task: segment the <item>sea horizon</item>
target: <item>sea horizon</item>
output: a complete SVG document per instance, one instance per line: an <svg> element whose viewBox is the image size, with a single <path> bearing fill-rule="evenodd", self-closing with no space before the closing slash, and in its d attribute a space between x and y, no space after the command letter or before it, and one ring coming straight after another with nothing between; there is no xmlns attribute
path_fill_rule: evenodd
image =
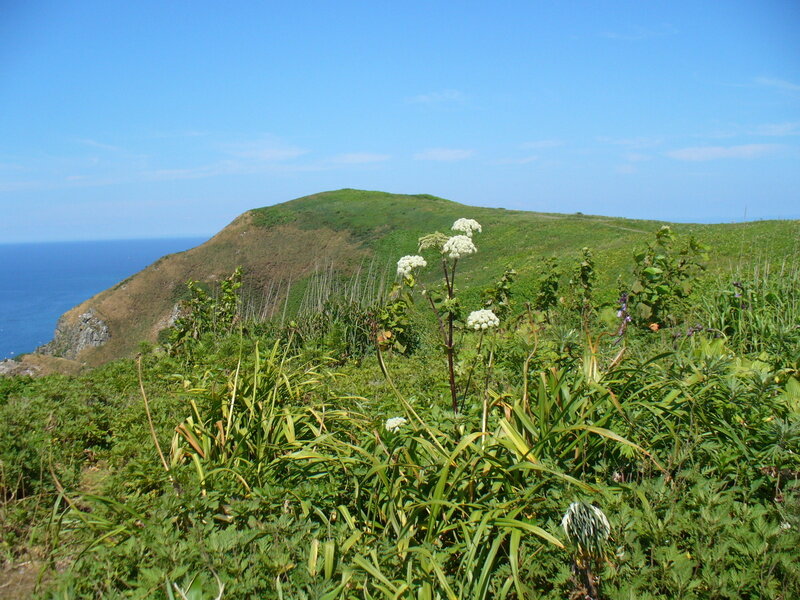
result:
<svg viewBox="0 0 800 600"><path fill-rule="evenodd" d="M215 234L209 234L205 235L176 235L164 237L125 237L103 238L81 239L59 239L37 240L5 241L0 241L0 246L38 245L57 244L71 244L107 242L139 242L162 241L177 241L186 240L195 241L199 239L206 241L211 238Z"/></svg>
<svg viewBox="0 0 800 600"><path fill-rule="evenodd" d="M58 319L62 314L91 297L138 272L165 255L187 250L207 241L210 236L196 237L145 238L27 242L0 242L0 360L12 358L31 352L52 339Z"/></svg>

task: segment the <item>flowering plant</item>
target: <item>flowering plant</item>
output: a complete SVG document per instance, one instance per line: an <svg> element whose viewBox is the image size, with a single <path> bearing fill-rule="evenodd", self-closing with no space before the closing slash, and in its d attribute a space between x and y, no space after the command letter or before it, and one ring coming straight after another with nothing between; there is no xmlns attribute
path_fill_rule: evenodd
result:
<svg viewBox="0 0 800 600"><path fill-rule="evenodd" d="M572 502L562 519L561 524L569 541L577 546L579 554L594 558L600 558L603 554L603 546L610 535L610 525L606 516L600 508L581 502Z"/></svg>
<svg viewBox="0 0 800 600"><path fill-rule="evenodd" d="M606 516L600 508L583 502L572 502L562 520L561 524L569 542L574 545L576 552L574 556L574 570L591 598L598 598L597 579L591 572L593 562L601 560L605 555L605 547L610 534L610 525Z"/></svg>
<svg viewBox="0 0 800 600"><path fill-rule="evenodd" d="M484 309L471 312L466 321L466 324L468 328L476 330L485 330L490 328L499 326L500 322L498 318L491 310Z"/></svg>
<svg viewBox="0 0 800 600"><path fill-rule="evenodd" d="M398 260L397 267L397 274L405 278L409 277L414 269L419 268L423 268L428 265L423 257L418 255L407 255Z"/></svg>
<svg viewBox="0 0 800 600"><path fill-rule="evenodd" d="M452 230L461 231L468 237L472 237L473 232L482 232L482 226L474 219L460 218L455 221L452 227Z"/></svg>
<svg viewBox="0 0 800 600"><path fill-rule="evenodd" d="M402 427L407 424L407 420L403 417L393 417L386 420L385 424L385 428L387 432L396 433Z"/></svg>
<svg viewBox="0 0 800 600"><path fill-rule="evenodd" d="M473 232L482 232L482 227L475 219L460 218L453 223L452 230L464 233L450 237L438 232L419 238L419 252L426 250L440 250L444 280L443 290L430 293L423 287L422 293L427 299L437 319L446 354L453 411L457 413L459 409L455 370L454 323L461 319L461 309L455 286L456 269L458 260L477 252L477 248L472 239ZM397 272L402 278L402 286L411 291L417 284L412 275L414 269L427 266L426 260L420 255L406 255L397 262ZM472 312L466 323L468 328L483 331L499 325L499 318L490 310Z"/></svg>
<svg viewBox="0 0 800 600"><path fill-rule="evenodd" d="M444 245L442 251L443 254L447 254L451 259L457 259L477 252L477 249L470 236L464 235L458 235L450 238Z"/></svg>

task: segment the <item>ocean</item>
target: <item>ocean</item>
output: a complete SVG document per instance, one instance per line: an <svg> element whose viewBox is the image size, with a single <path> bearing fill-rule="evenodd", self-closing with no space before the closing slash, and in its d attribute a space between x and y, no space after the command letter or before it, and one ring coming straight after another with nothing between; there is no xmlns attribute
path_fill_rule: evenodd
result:
<svg viewBox="0 0 800 600"><path fill-rule="evenodd" d="M29 352L52 339L57 320L63 313L87 299L136 273L164 255L189 249L204 242L207 238L179 238L105 241L0 244L0 360Z"/></svg>

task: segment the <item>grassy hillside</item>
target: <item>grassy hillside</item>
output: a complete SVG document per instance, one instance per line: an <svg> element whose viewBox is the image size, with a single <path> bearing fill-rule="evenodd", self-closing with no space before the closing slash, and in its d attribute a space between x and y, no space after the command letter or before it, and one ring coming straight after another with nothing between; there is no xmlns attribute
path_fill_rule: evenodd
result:
<svg viewBox="0 0 800 600"><path fill-rule="evenodd" d="M677 227L721 248L711 261L720 278L682 267L680 247L657 249L658 257L631 272L643 283L618 305L613 280L633 266L632 254L660 224L577 216L542 215L463 207L440 199L344 190L245 214L206 246L164 260L97 298L97 312L141 305L160 297L165 309L181 295L181 275L226 277L237 263L252 267L250 286L278 272L310 290L320 289L313 261L335 257L343 271L379 259L393 267L398 255L415 252L418 235L448 228L456 216L476 217L483 224L477 254L446 258L450 280L434 287L438 249L410 261L429 282L424 289L410 272L389 296L360 303L349 299L373 285L368 276L313 309L279 321L242 320L235 279L222 281L216 297L194 288L188 313L172 330L167 344L75 374L0 378L0 598L78 599L287 598L302 600L505 600L585 598L621 600L800 598L800 267L794 247L797 223ZM587 277L541 297L550 288L528 285L538 276L539 258L555 252L565 270L575 269L579 249L590 239L607 290L585 294ZM479 309L474 283L495 281L508 262L525 276L494 285L489 311ZM448 285L458 266L458 291ZM650 301L654 313L638 311Z"/></svg>
<svg viewBox="0 0 800 600"><path fill-rule="evenodd" d="M632 250L643 245L663 223L577 214L565 215L473 207L427 195L404 195L347 189L308 196L243 214L208 242L190 251L164 257L143 271L69 311L64 319L73 322L90 308L109 326L112 338L103 346L86 348L76 359L91 366L133 353L141 340L153 341L168 322L177 301L184 295L186 280L219 281L239 266L244 267L246 295L263 312L263 302L282 303L287 289L295 306L311 275L320 268L330 268L346 277L366 263L392 272L398 257L416 252L417 238L435 230L447 233L455 218L467 217L479 220L488 234L478 238L481 261L463 261L459 283L465 287L486 285L509 263L519 272L520 290L530 289L541 271L541 258L556 257L566 266L573 265L582 247L590 247L595 257L599 287L608 301L616 295L614 281L630 272ZM796 221L773 221L741 224L715 225L672 224L677 234L691 234L712 247L711 269L729 268L743 258L778 263L788 257L797 257L800 244L800 224Z"/></svg>

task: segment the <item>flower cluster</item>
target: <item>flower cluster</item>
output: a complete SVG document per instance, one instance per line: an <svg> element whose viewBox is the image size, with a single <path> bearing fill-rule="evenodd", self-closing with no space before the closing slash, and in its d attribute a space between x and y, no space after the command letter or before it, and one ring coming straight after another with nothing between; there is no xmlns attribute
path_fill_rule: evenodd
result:
<svg viewBox="0 0 800 600"><path fill-rule="evenodd" d="M477 252L477 249L470 237L466 235L459 235L449 238L444 245L442 250L443 254L448 254L450 258L457 259Z"/></svg>
<svg viewBox="0 0 800 600"><path fill-rule="evenodd" d="M404 417L393 417L386 420L385 428L388 432L395 433L408 422Z"/></svg>
<svg viewBox="0 0 800 600"><path fill-rule="evenodd" d="M432 248L435 248L440 250L449 238L449 236L437 231L436 232L420 237L418 241L419 248L419 252Z"/></svg>
<svg viewBox="0 0 800 600"><path fill-rule="evenodd" d="M485 309L471 312L467 319L466 323L468 328L478 330L485 330L490 328L499 326L499 318L490 310Z"/></svg>
<svg viewBox="0 0 800 600"><path fill-rule="evenodd" d="M463 218L458 218L454 223L451 230L461 231L467 236L471 238L474 231L478 232L482 232L482 227L476 220L472 219Z"/></svg>
<svg viewBox="0 0 800 600"><path fill-rule="evenodd" d="M600 508L581 502L573 502L569 507L562 520L561 524L569 541L576 545L580 553L597 558L603 555L603 546L608 539L611 527L606 516Z"/></svg>
<svg viewBox="0 0 800 600"><path fill-rule="evenodd" d="M408 255L402 257L397 264L397 274L406 278L410 276L413 269L424 267L428 264L423 257L418 255Z"/></svg>

